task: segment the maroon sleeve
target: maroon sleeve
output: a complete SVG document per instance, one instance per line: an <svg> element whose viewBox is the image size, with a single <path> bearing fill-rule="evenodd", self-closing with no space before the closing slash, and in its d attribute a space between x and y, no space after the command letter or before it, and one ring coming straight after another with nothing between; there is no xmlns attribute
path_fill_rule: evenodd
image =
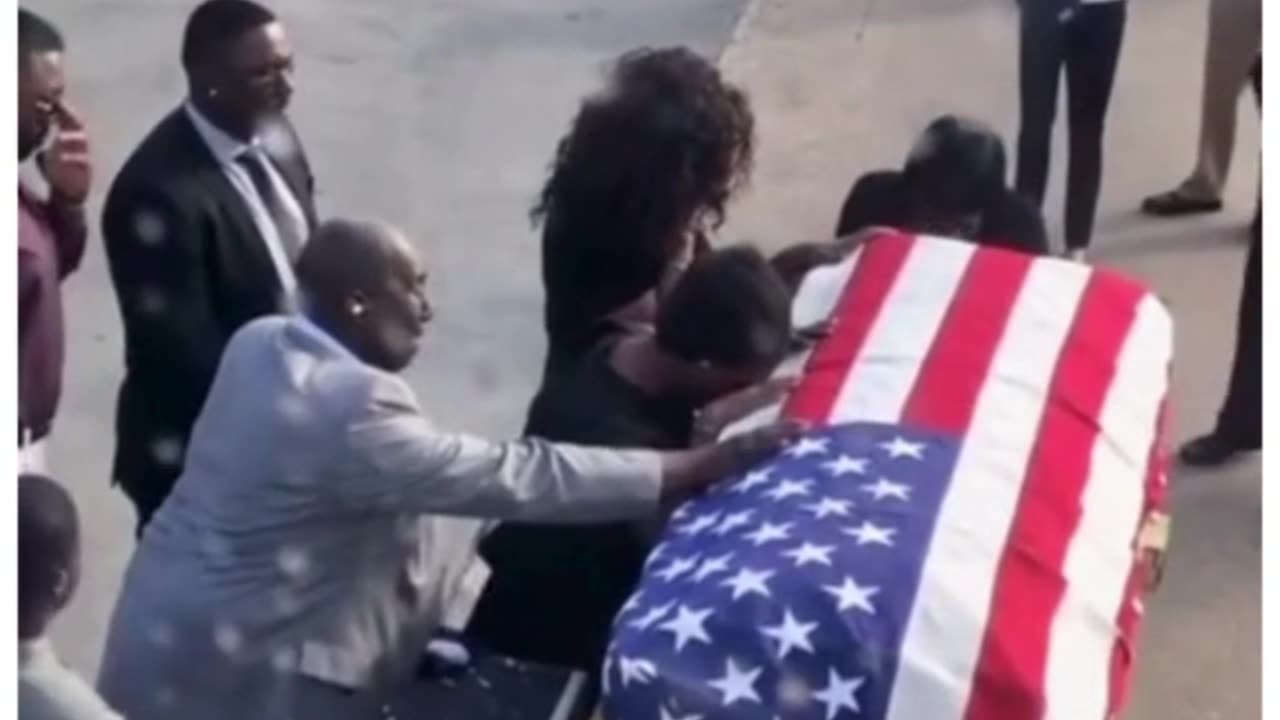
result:
<svg viewBox="0 0 1280 720"><path fill-rule="evenodd" d="M59 277L64 279L78 268L83 258L87 242L87 225L83 206L66 204L53 197L46 205L46 213L58 250Z"/></svg>
<svg viewBox="0 0 1280 720"><path fill-rule="evenodd" d="M23 337L33 318L38 298L41 280L40 275L35 266L35 258L29 253L20 250L18 254L18 283L19 305L19 338Z"/></svg>

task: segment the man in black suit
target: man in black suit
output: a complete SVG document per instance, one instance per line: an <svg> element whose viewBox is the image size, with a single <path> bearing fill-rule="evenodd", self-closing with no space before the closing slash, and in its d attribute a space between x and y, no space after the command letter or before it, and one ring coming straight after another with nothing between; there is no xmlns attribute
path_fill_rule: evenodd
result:
<svg viewBox="0 0 1280 720"><path fill-rule="evenodd" d="M1236 338L1231 371L1226 394L1213 430L1186 443L1180 450L1180 458L1185 464L1195 467L1212 467L1220 465L1242 454L1262 449L1262 323L1261 256L1262 222L1261 191L1259 186L1259 195L1254 219L1250 226L1251 242L1244 269L1244 278L1238 304ZM1261 103L1261 55L1255 61L1252 77L1259 107Z"/></svg>
<svg viewBox="0 0 1280 720"><path fill-rule="evenodd" d="M292 91L293 52L283 27L270 11L248 0L206 0L188 17L180 56L188 81L188 99L150 131L115 178L106 201L102 223L110 272L125 326L126 372L117 407L117 444L113 476L137 508L139 534L181 473L186 441L210 387L225 344L236 330L253 319L290 308L295 284L292 265L315 223L314 181L298 138L283 114Z"/></svg>

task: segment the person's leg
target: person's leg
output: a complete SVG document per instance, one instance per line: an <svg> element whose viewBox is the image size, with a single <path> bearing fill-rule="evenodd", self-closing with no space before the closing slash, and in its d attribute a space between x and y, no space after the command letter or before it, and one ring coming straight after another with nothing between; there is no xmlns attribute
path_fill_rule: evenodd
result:
<svg viewBox="0 0 1280 720"><path fill-rule="evenodd" d="M1067 27L1065 57L1067 79L1069 156L1065 210L1066 231L1065 238L1068 251L1084 250L1090 244L1101 180L1104 129L1123 37L1127 2L1082 5Z"/></svg>
<svg viewBox="0 0 1280 720"><path fill-rule="evenodd" d="M1223 463L1239 453L1261 448L1262 414L1261 387L1262 379L1261 234L1254 233L1244 271L1244 279L1238 307L1238 320L1233 363L1225 399L1213 431L1184 445L1179 454L1184 463L1195 466L1213 466Z"/></svg>
<svg viewBox="0 0 1280 720"><path fill-rule="evenodd" d="M1052 128L1055 116L1059 77L1062 63L1062 26L1055 13L1046 10L1043 3L1023 3L1021 13L1019 64L1020 121L1015 178L1015 189L1039 207L1043 204L1049 166Z"/></svg>
<svg viewBox="0 0 1280 720"><path fill-rule="evenodd" d="M1177 215L1193 212L1214 211L1221 208L1221 197L1232 157L1237 119L1238 96L1244 86L1252 64L1260 50L1261 0L1210 0L1208 33L1201 102L1201 123L1196 164L1191 176L1173 191L1148 198L1142 206L1146 212L1158 215Z"/></svg>

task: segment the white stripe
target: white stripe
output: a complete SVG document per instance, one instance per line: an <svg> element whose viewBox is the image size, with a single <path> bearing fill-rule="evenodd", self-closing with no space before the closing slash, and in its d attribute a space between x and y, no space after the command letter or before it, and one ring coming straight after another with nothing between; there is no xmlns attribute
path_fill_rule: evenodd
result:
<svg viewBox="0 0 1280 720"><path fill-rule="evenodd" d="M913 245L905 262L876 315L861 351L850 370L833 405L829 422L897 422L900 415L976 247L970 243L922 237Z"/></svg>
<svg viewBox="0 0 1280 720"><path fill-rule="evenodd" d="M954 470L952 482L941 506L905 634L887 720L955 720L963 716L985 631L997 570L1010 529L1055 367L1091 271L1083 265L1034 261L997 348Z"/></svg>
<svg viewBox="0 0 1280 720"><path fill-rule="evenodd" d="M1172 353L1172 321L1167 311L1151 295L1141 300L1134 322L1119 354L1115 373L1099 417L1100 435L1093 448L1089 473L1083 493L1080 522L1069 545L1063 568L1067 589L1051 625L1045 683L1046 720L1102 720L1109 704L1111 657L1116 638L1115 622L1135 559L1132 541L1141 521L1148 461L1155 435L1160 403L1167 390L1168 368Z"/></svg>
<svg viewBox="0 0 1280 720"><path fill-rule="evenodd" d="M792 327L805 328L830 318L840 299L863 249L859 248L842 262L813 269L803 279L792 305ZM777 420L781 412L783 401L751 414L726 428L721 438L728 438L761 427ZM788 357L774 373L775 377L799 375L807 364L811 351L806 350Z"/></svg>
<svg viewBox="0 0 1280 720"><path fill-rule="evenodd" d="M862 254L862 248L858 248L848 258L837 264L820 266L810 271L803 280L792 305L792 325L798 328L809 326L830 318L835 309Z"/></svg>

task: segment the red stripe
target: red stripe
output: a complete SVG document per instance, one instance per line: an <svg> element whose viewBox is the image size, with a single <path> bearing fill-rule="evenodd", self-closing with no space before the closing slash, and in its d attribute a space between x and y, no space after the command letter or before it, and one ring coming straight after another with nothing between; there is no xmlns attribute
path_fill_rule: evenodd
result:
<svg viewBox="0 0 1280 720"><path fill-rule="evenodd" d="M1124 342L1132 326L1142 292L1132 284L1115 282L1101 273L1094 273L1088 282L1054 372L1008 541L998 566L990 611L965 716L966 720L1029 720L1042 718L1045 708L1043 687L1051 624L1066 588L1061 573L1069 542L1079 522L1081 497L1089 474L1092 451L1097 435L1097 421Z"/></svg>
<svg viewBox="0 0 1280 720"><path fill-rule="evenodd" d="M1116 716L1124 707L1127 700L1142 615L1133 606L1144 597L1147 568L1146 559L1141 554L1132 571L1116 620L1118 635L1111 659L1109 690L1109 717ZM1165 487L1161 480L1167 471L1168 461L1165 434L1169 424L1169 409L1167 396L1162 402L1156 424L1155 440L1152 445L1147 466L1147 496L1142 517L1135 536L1139 536L1150 513L1164 510Z"/></svg>
<svg viewBox="0 0 1280 720"><path fill-rule="evenodd" d="M803 373L803 380L792 392L782 412L784 417L820 423L828 417L853 364L861 351L872 326L882 309L886 297L899 275L915 243L914 236L903 234L877 236L863 247L837 304L833 317L835 324L830 334L814 348Z"/></svg>
<svg viewBox="0 0 1280 720"><path fill-rule="evenodd" d="M925 358L903 412L903 419L907 424L959 435L966 431L976 407L977 399L1033 260L1029 255L998 250L980 250L974 254L962 277L932 345Z"/></svg>

